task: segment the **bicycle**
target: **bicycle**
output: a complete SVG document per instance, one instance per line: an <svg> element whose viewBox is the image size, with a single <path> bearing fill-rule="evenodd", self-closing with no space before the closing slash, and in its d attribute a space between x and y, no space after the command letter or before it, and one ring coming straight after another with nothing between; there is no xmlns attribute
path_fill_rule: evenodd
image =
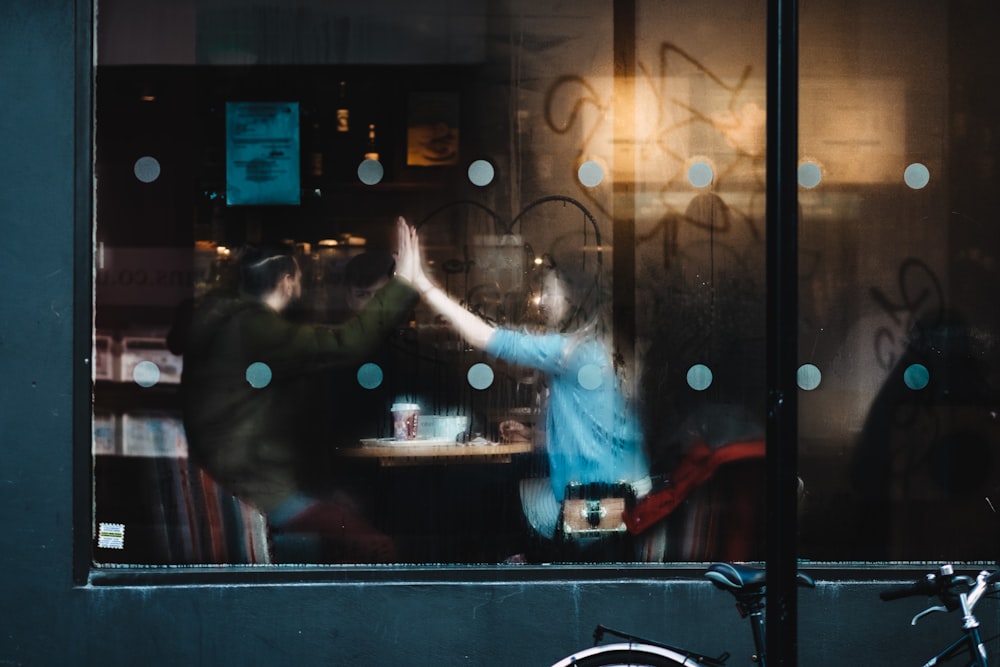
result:
<svg viewBox="0 0 1000 667"><path fill-rule="evenodd" d="M931 573L912 583L886 588L880 592L880 598L886 601L921 595L937 596L941 602L916 614L911 621L912 626L930 613L962 610L962 636L925 663L924 667L931 667L956 657L965 652L970 661L964 667L988 667L987 654L979 630L980 624L972 612L976 604L985 597L1000 598L1000 569L992 573L981 571L975 578L955 575L952 564L945 564L935 573ZM558 667L724 667L730 656L727 652L713 658L682 648L640 638L599 624L594 633L595 645L570 655L551 666ZM715 563L709 566L705 574L716 586L734 594L740 615L749 619L755 648L754 664L766 667L766 644L764 618L766 573L763 569L725 563ZM802 573L796 573L799 586L815 587L814 579ZM612 644L600 644L606 634L626 641Z"/></svg>
<svg viewBox="0 0 1000 667"><path fill-rule="evenodd" d="M885 601L924 595L928 597L936 596L940 601L941 605L933 605L915 615L911 621L911 625L916 625L919 620L935 612L962 611L963 635L927 662L924 667L935 665L958 656L964 651L970 661L965 663L966 667L988 667L987 653L980 632L980 624L973 612L974 607L984 597L997 598L1000 591L1000 569L990 573L984 570L980 571L975 578L955 575L953 564L945 564L940 567L937 573L930 573L912 583L888 588L880 592L880 598Z"/></svg>
<svg viewBox="0 0 1000 667"><path fill-rule="evenodd" d="M577 652L555 663L551 667L724 667L730 656L728 652L712 657L682 648L637 637L599 624L594 631L594 646ZM712 581L717 587L734 595L740 616L749 620L756 654L751 658L756 665L766 667L765 615L766 569L728 563L712 563L703 575ZM811 588L815 586L814 579L798 571L796 578L799 586ZM607 634L626 641L612 644L600 644Z"/></svg>

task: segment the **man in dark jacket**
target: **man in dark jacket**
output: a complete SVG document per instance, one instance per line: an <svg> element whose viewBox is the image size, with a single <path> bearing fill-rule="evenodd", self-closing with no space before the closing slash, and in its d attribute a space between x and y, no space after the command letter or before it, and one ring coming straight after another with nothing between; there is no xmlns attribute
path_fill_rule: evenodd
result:
<svg viewBox="0 0 1000 667"><path fill-rule="evenodd" d="M412 308L418 298L408 281L412 279L415 236L401 217L397 222L400 248L396 274L355 318L335 328L289 322L281 315L301 293L301 273L294 257L284 249L247 249L240 258L240 294L210 298L196 308L184 339L184 365L181 390L184 407L184 422L190 456L228 491L262 510L274 533L309 533L322 538L324 562L385 562L395 559L394 542L364 519L353 502L345 497L312 498L302 488L303 453L308 451L308 425L317 418L308 411L315 374L362 360Z"/></svg>

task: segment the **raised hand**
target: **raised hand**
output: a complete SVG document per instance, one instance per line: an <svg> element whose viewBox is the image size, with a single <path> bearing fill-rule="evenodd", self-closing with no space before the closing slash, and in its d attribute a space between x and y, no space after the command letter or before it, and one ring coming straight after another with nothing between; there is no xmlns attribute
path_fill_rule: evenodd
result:
<svg viewBox="0 0 1000 667"><path fill-rule="evenodd" d="M397 232L396 275L402 280L414 286L420 270L420 259L419 242L416 235L416 230L409 225L403 217L397 217Z"/></svg>

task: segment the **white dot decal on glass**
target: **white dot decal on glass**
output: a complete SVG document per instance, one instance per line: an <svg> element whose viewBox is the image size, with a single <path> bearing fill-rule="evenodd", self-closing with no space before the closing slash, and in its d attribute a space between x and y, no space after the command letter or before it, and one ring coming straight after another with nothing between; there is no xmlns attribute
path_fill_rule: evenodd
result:
<svg viewBox="0 0 1000 667"><path fill-rule="evenodd" d="M604 170L600 164L592 160L588 160L581 164L578 170L578 179L585 187L595 187L603 181L604 177Z"/></svg>
<svg viewBox="0 0 1000 667"><path fill-rule="evenodd" d="M906 185L913 189L921 189L929 183L930 176L927 167L919 163L913 163L906 168L904 172L904 181Z"/></svg>
<svg viewBox="0 0 1000 667"><path fill-rule="evenodd" d="M359 180L366 185L373 185L379 183L382 179L384 175L384 169L379 161L370 159L364 159L360 164L357 171Z"/></svg>
<svg viewBox="0 0 1000 667"><path fill-rule="evenodd" d="M142 361L137 363L133 370L133 379L138 386L147 387L151 387L158 383L160 378L160 371L158 367L154 362L148 361Z"/></svg>
<svg viewBox="0 0 1000 667"><path fill-rule="evenodd" d="M923 364L912 364L905 369L903 379L906 386L912 390L922 390L929 384L929 371Z"/></svg>
<svg viewBox="0 0 1000 667"><path fill-rule="evenodd" d="M495 174L494 166L489 161L480 159L472 162L468 169L468 177L471 183L480 187L488 185L493 181Z"/></svg>
<svg viewBox="0 0 1000 667"><path fill-rule="evenodd" d="M814 364L804 364L797 369L797 383L800 388L807 391L811 391L815 389L820 385L821 379L821 372Z"/></svg>
<svg viewBox="0 0 1000 667"><path fill-rule="evenodd" d="M250 386L256 389L264 388L270 384L272 377L272 372L269 366L262 362L254 362L248 366L245 374L246 380Z"/></svg>
<svg viewBox="0 0 1000 667"><path fill-rule="evenodd" d="M145 183L151 183L159 178L161 171L160 163L154 158L149 156L139 157L134 164L133 169L133 173L138 180Z"/></svg>
<svg viewBox="0 0 1000 667"><path fill-rule="evenodd" d="M713 378L712 371L706 365L700 364L695 364L688 369L687 376L687 381L689 386L696 391L702 391L706 389L712 384Z"/></svg>
<svg viewBox="0 0 1000 667"><path fill-rule="evenodd" d="M708 164L701 161L697 161L690 165L687 174L688 180L695 187L702 188L710 186L714 179L714 173L712 167Z"/></svg>
<svg viewBox="0 0 1000 667"><path fill-rule="evenodd" d="M467 379L471 387L478 390L482 390L486 389L492 385L494 378L494 373L492 368L488 365L484 363L477 363L471 366L467 374Z"/></svg>
<svg viewBox="0 0 1000 667"><path fill-rule="evenodd" d="M809 189L814 188L819 185L822 179L822 173L820 167L816 164L812 162L803 162L798 169L798 182L800 186Z"/></svg>
<svg viewBox="0 0 1000 667"><path fill-rule="evenodd" d="M577 379L579 384L583 389L590 390L598 389L603 383L603 375L600 367L595 364L585 364L578 372Z"/></svg>
<svg viewBox="0 0 1000 667"><path fill-rule="evenodd" d="M383 371L379 365L374 363L369 362L362 365L357 372L357 380L360 386L369 390L377 388L382 384L384 376Z"/></svg>

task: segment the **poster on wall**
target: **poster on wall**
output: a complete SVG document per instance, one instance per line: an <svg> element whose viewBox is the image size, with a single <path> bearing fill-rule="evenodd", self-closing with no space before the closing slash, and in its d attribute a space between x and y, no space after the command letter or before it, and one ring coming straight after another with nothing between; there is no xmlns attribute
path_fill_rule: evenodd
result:
<svg viewBox="0 0 1000 667"><path fill-rule="evenodd" d="M410 94L408 102L407 147L407 166L440 166L457 164L459 160L459 94L448 92L416 92Z"/></svg>
<svg viewBox="0 0 1000 667"><path fill-rule="evenodd" d="M227 205L298 205L300 201L299 109L298 102L226 102L226 189Z"/></svg>

